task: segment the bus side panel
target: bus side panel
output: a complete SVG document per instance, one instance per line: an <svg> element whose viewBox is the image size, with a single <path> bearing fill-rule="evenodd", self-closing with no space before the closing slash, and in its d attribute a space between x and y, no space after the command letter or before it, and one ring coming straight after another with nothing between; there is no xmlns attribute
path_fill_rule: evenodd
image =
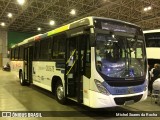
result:
<svg viewBox="0 0 160 120"><path fill-rule="evenodd" d="M89 85L90 79L84 76L83 77L83 104L87 106L91 105L90 104L89 97Z"/></svg>
<svg viewBox="0 0 160 120"><path fill-rule="evenodd" d="M33 61L33 65L32 72L33 70L32 76L33 80L33 84L48 90L51 91L52 91L51 84L52 84L52 80L53 76L59 76L61 78L63 85L64 83L64 73L61 72L61 69L56 69L55 62L43 61Z"/></svg>
<svg viewBox="0 0 160 120"><path fill-rule="evenodd" d="M24 62L22 61L11 61L10 67L11 65L11 70L18 78L19 76L19 71L22 70L23 72L23 66Z"/></svg>
<svg viewBox="0 0 160 120"><path fill-rule="evenodd" d="M158 48L154 47L148 47L147 49L146 47L147 58L150 59L160 59L160 53L159 55L160 48L156 47Z"/></svg>

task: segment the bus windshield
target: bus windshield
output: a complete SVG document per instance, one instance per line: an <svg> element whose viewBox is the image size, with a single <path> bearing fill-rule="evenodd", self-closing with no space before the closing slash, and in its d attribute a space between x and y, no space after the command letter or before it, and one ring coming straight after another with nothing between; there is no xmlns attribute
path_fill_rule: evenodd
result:
<svg viewBox="0 0 160 120"><path fill-rule="evenodd" d="M96 40L96 64L98 72L99 72L108 77L121 78L123 78L140 77L145 75L145 65L144 67L145 60L144 41L142 36L140 37L135 37L137 36L131 37L129 34L125 36L124 34L111 34L97 33Z"/></svg>

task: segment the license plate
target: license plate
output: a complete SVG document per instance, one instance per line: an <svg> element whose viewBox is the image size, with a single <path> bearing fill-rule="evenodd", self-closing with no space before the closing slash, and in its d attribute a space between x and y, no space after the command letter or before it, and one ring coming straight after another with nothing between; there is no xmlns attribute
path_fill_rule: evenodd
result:
<svg viewBox="0 0 160 120"><path fill-rule="evenodd" d="M125 101L124 105L129 105L134 103L134 100L128 100L130 101Z"/></svg>

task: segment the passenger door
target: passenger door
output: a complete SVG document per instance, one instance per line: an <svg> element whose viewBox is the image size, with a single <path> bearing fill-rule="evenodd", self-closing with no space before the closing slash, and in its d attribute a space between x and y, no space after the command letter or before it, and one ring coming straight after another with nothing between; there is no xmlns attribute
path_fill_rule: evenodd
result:
<svg viewBox="0 0 160 120"><path fill-rule="evenodd" d="M31 83L32 79L32 67L33 53L33 46L28 46L30 47L26 47L24 50L24 78L26 82Z"/></svg>
<svg viewBox="0 0 160 120"><path fill-rule="evenodd" d="M86 35L79 35L81 36L72 37L68 39L67 40L66 57L66 68L65 72L66 86L66 91L67 97L71 98L81 103L82 102L83 94L83 82L82 77L84 74L85 68L86 50L86 43L87 45Z"/></svg>

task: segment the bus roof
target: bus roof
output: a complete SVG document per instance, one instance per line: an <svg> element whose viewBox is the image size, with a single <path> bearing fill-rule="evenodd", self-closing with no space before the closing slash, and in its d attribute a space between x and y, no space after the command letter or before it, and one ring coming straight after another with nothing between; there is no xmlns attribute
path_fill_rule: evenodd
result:
<svg viewBox="0 0 160 120"><path fill-rule="evenodd" d="M85 17L85 18L78 20L63 26L57 28L47 32L43 34L36 35L32 37L28 38L17 44L12 46L11 48L15 48L14 47L22 45L30 42L33 41L39 40L45 37L50 36L54 34L62 32L73 28L85 25L93 25L92 17Z"/></svg>
<svg viewBox="0 0 160 120"><path fill-rule="evenodd" d="M94 18L97 19L101 19L108 20L115 21L123 23L128 24L139 27L138 25L128 22L116 19L109 18L101 17L92 16L93 18L94 20Z"/></svg>
<svg viewBox="0 0 160 120"><path fill-rule="evenodd" d="M50 36L54 34L58 33L74 28L86 25L91 26L93 25L93 19L97 19L110 20L119 22L132 25L139 27L137 25L127 22L119 20L108 18L101 17L89 16L90 17L86 17L70 23L66 25L62 26L47 32L43 34L39 34L32 37L28 38L17 44L12 46L11 48L13 48L17 46L18 46L34 41L39 40L45 37Z"/></svg>
<svg viewBox="0 0 160 120"><path fill-rule="evenodd" d="M13 48L14 48L14 47L22 45L30 42L31 41L35 40L36 37L43 35L44 34L40 34L33 36L24 40L23 41L16 44L10 47Z"/></svg>
<svg viewBox="0 0 160 120"><path fill-rule="evenodd" d="M144 33L153 33L160 32L160 29L155 29L153 30L146 30L142 32Z"/></svg>

